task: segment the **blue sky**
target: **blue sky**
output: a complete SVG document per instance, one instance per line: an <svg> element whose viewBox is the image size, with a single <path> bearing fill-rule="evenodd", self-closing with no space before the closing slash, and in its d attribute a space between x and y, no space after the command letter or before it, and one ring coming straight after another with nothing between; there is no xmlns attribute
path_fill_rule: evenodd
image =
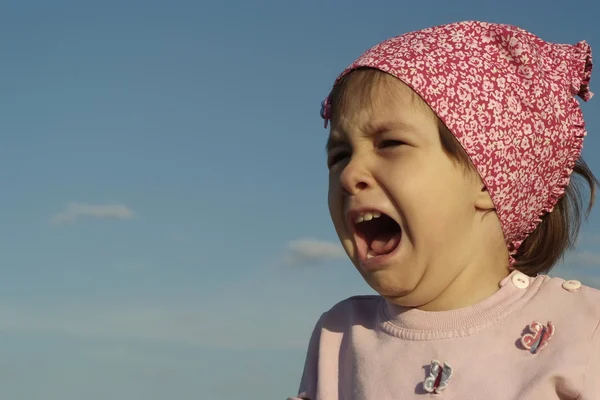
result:
<svg viewBox="0 0 600 400"><path fill-rule="evenodd" d="M199 1L23 1L0 4L0 136L0 180L4 188L0 201L0 397L13 400L196 399L280 399L296 393L309 333L320 313L349 295L371 293L339 249L326 207L327 176L323 150L326 132L318 115L319 105L336 75L360 53L380 41L403 32L457 20L476 19L517 24L549 40L572 44L584 38L600 51L599 6L593 2L504 1L501 8L491 1L417 2L382 1ZM581 244L558 273L600 287L600 213L597 209L584 229ZM592 169L600 176L600 98L584 106L589 132L584 153Z"/></svg>

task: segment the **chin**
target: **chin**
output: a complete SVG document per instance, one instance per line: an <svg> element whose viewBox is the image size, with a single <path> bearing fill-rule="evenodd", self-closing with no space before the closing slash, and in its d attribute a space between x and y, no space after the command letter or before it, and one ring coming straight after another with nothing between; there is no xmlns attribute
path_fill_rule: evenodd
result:
<svg viewBox="0 0 600 400"><path fill-rule="evenodd" d="M382 296L390 300L396 299L407 298L412 294L416 286L417 285L411 282L412 279L403 279L399 277L397 271L388 269L365 273L361 273L371 288L377 292Z"/></svg>

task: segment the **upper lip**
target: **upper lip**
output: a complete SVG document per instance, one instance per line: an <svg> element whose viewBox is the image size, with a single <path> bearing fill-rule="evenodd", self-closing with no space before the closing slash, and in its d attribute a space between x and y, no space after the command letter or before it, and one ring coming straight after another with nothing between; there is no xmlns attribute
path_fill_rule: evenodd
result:
<svg viewBox="0 0 600 400"><path fill-rule="evenodd" d="M346 220L347 224L351 227L353 231L355 231L356 225L355 221L359 215L366 213L379 213L387 216L391 218L399 224L399 222L388 212L379 207L365 206L359 207L349 207L346 211Z"/></svg>

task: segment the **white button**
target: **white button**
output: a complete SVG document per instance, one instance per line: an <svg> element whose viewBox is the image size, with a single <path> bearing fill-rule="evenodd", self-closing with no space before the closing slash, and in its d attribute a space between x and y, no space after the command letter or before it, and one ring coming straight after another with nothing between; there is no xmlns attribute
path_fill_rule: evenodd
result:
<svg viewBox="0 0 600 400"><path fill-rule="evenodd" d="M514 286L520 289L524 289L528 287L530 283L529 278L527 275L520 273L516 273L512 278L512 282Z"/></svg>
<svg viewBox="0 0 600 400"><path fill-rule="evenodd" d="M565 281L562 285L563 289L564 289L570 292L574 292L578 291L581 287L582 285L580 281L574 280L568 280L570 281Z"/></svg>

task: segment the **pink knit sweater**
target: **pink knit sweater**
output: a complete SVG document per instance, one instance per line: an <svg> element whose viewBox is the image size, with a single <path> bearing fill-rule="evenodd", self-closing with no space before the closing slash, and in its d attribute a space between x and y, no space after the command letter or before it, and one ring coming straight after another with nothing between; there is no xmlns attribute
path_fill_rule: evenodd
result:
<svg viewBox="0 0 600 400"><path fill-rule="evenodd" d="M578 282L543 276L531 278L515 271L501 282L501 288L494 295L471 307L444 312L428 312L396 306L377 296L352 297L338 304L323 315L317 324L310 341L305 367L298 396L287 400L309 399L314 400L398 400L431 398L461 400L536 400L565 399L591 400L600 399L600 291L582 285ZM431 375L429 388L447 385L439 394L430 394L422 384ZM545 327L541 335L533 335L529 326L535 320ZM453 372L448 380L442 372L444 363L449 364ZM432 360L439 360L440 370L431 367ZM528 333L531 337L523 344L521 338ZM553 326L554 334L548 338Z"/></svg>

